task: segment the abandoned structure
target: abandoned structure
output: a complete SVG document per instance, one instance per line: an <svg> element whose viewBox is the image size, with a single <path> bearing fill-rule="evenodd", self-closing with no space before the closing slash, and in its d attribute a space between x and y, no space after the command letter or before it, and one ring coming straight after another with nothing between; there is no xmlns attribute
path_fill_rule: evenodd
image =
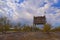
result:
<svg viewBox="0 0 60 40"><path fill-rule="evenodd" d="M46 22L46 17L44 16L39 16L35 17L34 15L33 25L38 25L47 23Z"/></svg>

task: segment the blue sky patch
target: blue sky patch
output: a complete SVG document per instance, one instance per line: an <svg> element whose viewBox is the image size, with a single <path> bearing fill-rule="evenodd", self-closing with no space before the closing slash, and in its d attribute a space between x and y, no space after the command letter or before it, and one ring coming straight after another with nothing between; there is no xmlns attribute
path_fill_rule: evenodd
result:
<svg viewBox="0 0 60 40"><path fill-rule="evenodd" d="M19 4L23 2L25 0L18 0L18 3L16 0L15 2Z"/></svg>
<svg viewBox="0 0 60 40"><path fill-rule="evenodd" d="M52 6L60 9L60 0L58 0L58 2L53 4Z"/></svg>

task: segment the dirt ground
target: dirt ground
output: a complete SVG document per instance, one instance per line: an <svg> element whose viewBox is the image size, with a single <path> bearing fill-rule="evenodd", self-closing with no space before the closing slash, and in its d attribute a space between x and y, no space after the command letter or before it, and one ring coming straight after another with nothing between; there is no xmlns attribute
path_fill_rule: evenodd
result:
<svg viewBox="0 0 60 40"><path fill-rule="evenodd" d="M50 34L48 34L41 32L14 32L16 33L12 33L0 34L0 40L60 40L60 32L50 32Z"/></svg>

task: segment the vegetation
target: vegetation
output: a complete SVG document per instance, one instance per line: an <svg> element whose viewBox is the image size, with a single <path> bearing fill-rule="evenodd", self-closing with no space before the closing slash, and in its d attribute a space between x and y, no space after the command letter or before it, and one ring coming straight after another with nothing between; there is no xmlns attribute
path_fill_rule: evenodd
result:
<svg viewBox="0 0 60 40"><path fill-rule="evenodd" d="M38 31L42 32L40 31L45 32L60 32L60 26L52 29L52 26L49 24L44 24L44 25L43 29L40 28L27 25L23 25L23 27L22 27L20 22L18 23L16 23L18 24L14 26L12 30L11 27L13 25L11 25L9 20L7 20L7 17L3 17L1 18L0 19L0 32L4 32L5 30L5 32L9 31L22 32L38 32Z"/></svg>
<svg viewBox="0 0 60 40"><path fill-rule="evenodd" d="M50 31L54 32L60 32L60 25L59 27L56 27Z"/></svg>
<svg viewBox="0 0 60 40"><path fill-rule="evenodd" d="M49 24L45 24L43 30L45 32L50 32L51 30L51 25Z"/></svg>
<svg viewBox="0 0 60 40"><path fill-rule="evenodd" d="M3 31L1 32L9 30L9 28L10 26L8 21L6 17L2 17L1 19L0 17L0 31Z"/></svg>

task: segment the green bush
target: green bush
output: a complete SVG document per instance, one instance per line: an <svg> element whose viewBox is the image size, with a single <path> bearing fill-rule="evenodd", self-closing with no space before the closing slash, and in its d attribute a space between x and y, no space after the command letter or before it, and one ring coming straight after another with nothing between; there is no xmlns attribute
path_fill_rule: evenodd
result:
<svg viewBox="0 0 60 40"><path fill-rule="evenodd" d="M51 30L51 25L49 24L45 24L43 30L45 32L50 32Z"/></svg>
<svg viewBox="0 0 60 40"><path fill-rule="evenodd" d="M0 20L0 30L1 32L5 31L9 31L10 27L10 26L9 22L11 21L7 20L7 17L1 17Z"/></svg>
<svg viewBox="0 0 60 40"><path fill-rule="evenodd" d="M55 27L55 28L51 30L54 32L60 32L60 26L59 27Z"/></svg>
<svg viewBox="0 0 60 40"><path fill-rule="evenodd" d="M28 26L25 25L22 29L22 31L27 32L31 32L40 31L40 29L38 27Z"/></svg>
<svg viewBox="0 0 60 40"><path fill-rule="evenodd" d="M24 28L23 26L23 31L27 32L31 31L31 27L27 26L25 26Z"/></svg>

